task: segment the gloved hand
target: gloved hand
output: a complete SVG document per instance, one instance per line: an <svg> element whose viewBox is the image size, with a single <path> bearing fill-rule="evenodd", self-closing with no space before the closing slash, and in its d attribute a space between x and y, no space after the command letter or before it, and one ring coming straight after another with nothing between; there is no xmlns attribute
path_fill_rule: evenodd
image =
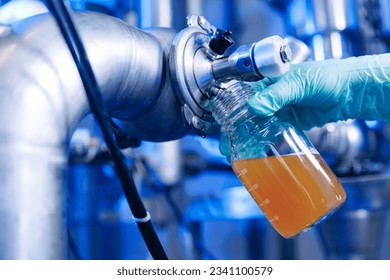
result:
<svg viewBox="0 0 390 280"><path fill-rule="evenodd" d="M259 116L270 116L275 113L281 117L293 123L303 130L322 125L329 122L353 118L358 119L390 121L390 54L384 54L349 58L340 60L336 59L314 62L307 62L291 66L290 71L281 77L259 81L251 84L256 93L248 102L250 110ZM222 133L219 147L221 153L229 158L229 138Z"/></svg>
<svg viewBox="0 0 390 280"><path fill-rule="evenodd" d="M269 116L277 112L280 116L293 122L302 129L307 129L317 126L321 126L329 122L340 120L355 119L378 120L390 121L390 54L364 56L338 60L334 59L315 62L307 62L291 66L290 71L281 77L251 84L257 93L248 102L251 111L261 116Z"/></svg>

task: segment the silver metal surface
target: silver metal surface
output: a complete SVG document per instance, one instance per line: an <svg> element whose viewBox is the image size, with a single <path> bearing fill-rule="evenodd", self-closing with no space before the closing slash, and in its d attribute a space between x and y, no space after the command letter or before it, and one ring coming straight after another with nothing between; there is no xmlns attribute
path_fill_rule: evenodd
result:
<svg viewBox="0 0 390 280"><path fill-rule="evenodd" d="M345 175L352 171L356 164L357 160L363 157L366 152L364 147L367 144L365 140L364 131L357 126L356 122L351 120L346 122L329 123L321 127L315 127L306 132L306 134L320 153L326 157L328 163L336 174L341 175Z"/></svg>
<svg viewBox="0 0 390 280"><path fill-rule="evenodd" d="M299 38L314 35L326 31L342 31L350 29L356 29L358 24L356 4L355 5L356 0L292 0L289 9L289 16L296 34Z"/></svg>
<svg viewBox="0 0 390 280"><path fill-rule="evenodd" d="M318 227L327 258L334 259L380 259L380 249L384 240L385 228L385 219L388 208L390 204L390 174L378 174L376 175L371 175L341 178L340 180L344 187L348 198L345 204L335 213L329 218L321 223Z"/></svg>
<svg viewBox="0 0 390 280"><path fill-rule="evenodd" d="M256 70L264 77L274 78L280 76L284 74L289 70L290 64L287 60L291 60L291 51L282 38L278 36L271 36L259 41L255 43L252 53L253 59L255 66ZM286 59L286 61L283 60Z"/></svg>
<svg viewBox="0 0 390 280"><path fill-rule="evenodd" d="M177 34L173 42L169 60L171 73L180 99L183 104L182 111L188 127L196 130L200 135L205 136L212 132L214 121L208 107L211 99L218 91L218 84L232 80L257 81L263 78L280 76L289 70L289 61L292 55L289 48L280 36L268 37L258 42L246 44L240 47L229 56L218 55L209 44L213 39L216 47L220 42L214 38L216 29L203 16L189 16L188 21L188 27Z"/></svg>
<svg viewBox="0 0 390 280"><path fill-rule="evenodd" d="M28 19L13 26L13 33L0 39L0 89L1 93L0 112L0 134L2 141L0 150L0 227L2 232L0 236L0 259L59 259L66 258L66 243L65 224L66 213L64 189L66 182L67 151L70 137L80 119L88 113L89 109L82 84L72 58L52 17L45 15ZM139 127L130 123L129 129L136 137L139 130L141 136L149 133L149 138L160 140L178 136L184 132L180 130L180 109L175 97L170 97L171 92L163 74L164 56L162 45L156 38L126 24L114 18L92 13L77 13L74 18L84 43L103 95L111 116L125 120L134 119L138 121L145 119L146 126ZM168 106L171 116L171 128L157 107L166 105L165 98L176 101L178 105Z"/></svg>
<svg viewBox="0 0 390 280"><path fill-rule="evenodd" d="M226 80L234 78L239 79L246 81L256 81L262 79L263 77L256 68L255 62L253 58L253 49L256 43L250 43L239 47L238 49L229 56L225 58L214 60L212 66L213 74L216 80Z"/></svg>
<svg viewBox="0 0 390 280"><path fill-rule="evenodd" d="M178 33L173 42L170 54L170 68L171 74L175 82L174 83L180 99L183 104L183 114L189 128L193 128L198 131L201 135L206 135L212 132L212 119L211 114L204 109L203 105L208 100L206 95L199 86L194 74L201 76L200 79L202 88L208 85L208 76L212 78L211 69L208 65L212 62L207 61L206 49L211 30L210 24L202 17L193 16L188 19L189 27ZM203 74L196 71L197 65L195 58L200 61L201 69L207 72Z"/></svg>
<svg viewBox="0 0 390 280"><path fill-rule="evenodd" d="M263 79L265 77L275 77L283 74L289 70L289 63L291 59L291 50L280 36L271 36L259 41L260 42L246 44L239 47L230 55L221 59L217 59L212 62L212 67L214 79L220 81L232 79L247 81L255 81Z"/></svg>
<svg viewBox="0 0 390 280"><path fill-rule="evenodd" d="M380 259L380 248L383 241L385 217L386 216L384 211L375 211L363 209L352 211L340 211L337 216L333 217L318 226L321 239L324 247L326 259L365 260L375 260Z"/></svg>
<svg viewBox="0 0 390 280"><path fill-rule="evenodd" d="M8 1L7 3L3 3L7 1L0 1L1 6L0 13L0 23L5 24L11 24L17 21L36 15L45 13L49 12L46 6L42 1L36 0L18 0L16 1Z"/></svg>
<svg viewBox="0 0 390 280"><path fill-rule="evenodd" d="M175 91L173 82L169 71L168 56L175 33L171 29L163 28L152 28L144 30L156 39L149 42L135 42L136 47L136 51L133 55L135 62L127 69L123 69L123 71L130 71L125 83L129 83L127 90L127 94L131 96L128 103L123 105L123 111L116 115L117 119L116 123L128 134L147 141L160 142L179 139L190 132L185 126L181 111L181 104ZM158 43L160 53L157 57L152 50L157 46L149 46L151 42ZM154 66L159 69L158 73L153 71ZM159 80L161 84L155 84L155 79ZM151 72L148 71L147 67L151 67ZM132 96L138 98L134 101ZM131 85L135 82L140 84ZM122 113L126 111L129 115Z"/></svg>
<svg viewBox="0 0 390 280"><path fill-rule="evenodd" d="M183 159L181 155L181 147L180 140L174 140L161 143L157 145L159 156L158 158L154 157L148 159L156 164L154 166L161 182L167 186L173 186L178 184L182 181L183 177Z"/></svg>
<svg viewBox="0 0 390 280"><path fill-rule="evenodd" d="M154 26L153 27L159 26L162 27L172 27L172 19L173 15L172 10L172 0L143 0L138 3L139 7L140 27L142 28Z"/></svg>
<svg viewBox="0 0 390 280"><path fill-rule="evenodd" d="M356 55L357 49L361 47L361 42L352 42L359 33L359 5L356 0L292 0L289 6L289 16L288 21L294 31L294 36L305 41L313 49L313 55L315 60L321 60L331 58L345 58L352 55Z"/></svg>
<svg viewBox="0 0 390 280"><path fill-rule="evenodd" d="M295 64L300 63L306 61L310 58L312 52L310 48L302 41L290 36L288 36L284 38L284 40L289 47L291 51L291 58L290 60L291 64Z"/></svg>

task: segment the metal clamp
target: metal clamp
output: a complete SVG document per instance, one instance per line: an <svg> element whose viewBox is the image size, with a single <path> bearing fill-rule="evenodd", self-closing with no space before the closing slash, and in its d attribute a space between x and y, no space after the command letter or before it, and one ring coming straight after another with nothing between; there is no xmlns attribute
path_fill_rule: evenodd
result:
<svg viewBox="0 0 390 280"><path fill-rule="evenodd" d="M194 129L202 136L212 133L213 119L210 113L205 109L205 105L208 101L208 97L205 89L197 80L196 73L202 72L204 77L212 77L211 70L211 64L209 42L216 29L202 16L190 16L188 19L188 27L180 32L175 38L172 45L169 59L171 72L178 95L183 105L182 112L188 128ZM206 86L213 81L208 79L202 82Z"/></svg>
<svg viewBox="0 0 390 280"><path fill-rule="evenodd" d="M171 48L169 60L171 73L177 93L182 104L182 112L187 127L196 130L202 137L212 132L214 120L209 108L210 101L216 93L216 86L222 82L226 82L230 80L255 81L268 77L273 78L281 75L288 71L291 58L291 50L280 36L272 36L257 42L244 45L227 57L222 54L234 43L230 37L230 31L223 31L214 27L203 16L189 16L188 21L188 27L177 34Z"/></svg>

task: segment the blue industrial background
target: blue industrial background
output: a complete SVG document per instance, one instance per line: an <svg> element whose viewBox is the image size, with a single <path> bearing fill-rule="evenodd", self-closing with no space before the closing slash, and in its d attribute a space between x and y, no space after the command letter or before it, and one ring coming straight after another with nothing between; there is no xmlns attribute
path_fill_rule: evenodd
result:
<svg viewBox="0 0 390 280"><path fill-rule="evenodd" d="M388 168L390 132L389 126L380 122L351 121L344 124L329 124L326 128L309 131L308 135L341 180L347 192L348 201L340 210L320 225L294 239L283 239L272 228L233 173L227 160L219 154L218 139L187 136L179 140L163 143L142 142L140 147L124 150L128 164L165 249L171 259L390 259L390 242L386 237L390 232L390 221L388 210L390 195L390 177ZM237 46L273 35L290 36L299 39L311 48L311 59L318 60L388 52L390 45L390 1L386 0L267 0L93 0L71 0L72 8L76 10L90 10L111 15L140 28L156 26L171 27L178 31L186 27L186 16L190 14L201 14L217 27L231 30ZM99 129L92 116L88 116L81 123L73 136L69 155L68 212L69 259L151 259L133 220L112 165ZM13 21L17 12L24 9L22 4L9 9L11 2L29 2L25 0L0 1L0 23L7 24Z"/></svg>

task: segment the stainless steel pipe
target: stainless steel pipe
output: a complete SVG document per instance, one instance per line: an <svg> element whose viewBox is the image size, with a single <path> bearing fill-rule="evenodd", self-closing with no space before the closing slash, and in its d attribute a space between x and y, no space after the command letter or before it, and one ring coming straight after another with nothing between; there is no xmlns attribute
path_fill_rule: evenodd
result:
<svg viewBox="0 0 390 280"><path fill-rule="evenodd" d="M0 259L61 259L67 257L66 218L66 191L67 153L69 140L78 122L90 111L81 81L74 63L55 22L48 14L25 20L12 26L12 33L0 38L0 140ZM180 117L180 104L171 89L170 81L166 74L165 52L175 34L167 30L155 31L155 36L130 26L115 18L93 13L76 13L74 17L111 116L117 118L126 132L142 139L157 141L176 139L187 133Z"/></svg>

